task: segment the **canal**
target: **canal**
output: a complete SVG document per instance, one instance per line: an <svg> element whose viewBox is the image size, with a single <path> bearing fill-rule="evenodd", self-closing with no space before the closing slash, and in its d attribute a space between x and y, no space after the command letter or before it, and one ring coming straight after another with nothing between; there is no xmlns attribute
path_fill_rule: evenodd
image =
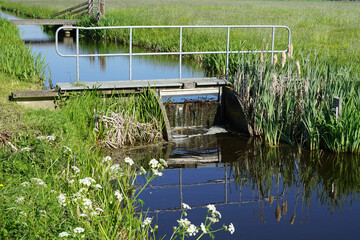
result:
<svg viewBox="0 0 360 240"><path fill-rule="evenodd" d="M221 214L220 222L214 224L213 229L221 228L225 224L234 223L235 231L233 235L228 232L220 231L215 234L216 239L359 239L359 222L358 218L360 211L359 191L360 185L360 156L347 154L332 154L325 152L318 153L283 145L276 148L270 148L257 139L253 139L228 132L224 126L213 126L208 128L178 126L172 129L174 138L173 143L125 148L111 153L112 157L120 161L127 155L140 162L146 162L153 158L164 158L169 167L163 171L163 176L159 177L141 193L140 198L145 202L142 207L159 227L156 235L160 240L164 235L168 240L183 210L183 203L188 204L192 209L187 211L187 218L198 226L205 221L207 206L212 203ZM34 53L45 56L51 78L47 77L46 86L60 82L75 82L75 59L62 58L56 55L53 38L35 26L25 26L21 28L23 38L29 45ZM104 81L128 79L128 58L124 57L112 58L81 58L81 81ZM169 57L139 57L134 60L134 79L176 78L178 74L178 61ZM87 53L127 51L126 47L107 43L89 43L82 41L82 51ZM183 66L183 77L201 77L207 74L190 63ZM61 43L61 52L74 53L74 41L70 37ZM141 187L146 181L141 178L137 184ZM2 17L10 16L1 12Z"/></svg>

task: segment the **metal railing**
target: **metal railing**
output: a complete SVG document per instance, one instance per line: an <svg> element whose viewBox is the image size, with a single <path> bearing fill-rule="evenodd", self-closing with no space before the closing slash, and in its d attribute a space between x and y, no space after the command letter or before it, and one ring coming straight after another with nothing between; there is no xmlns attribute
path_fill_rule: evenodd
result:
<svg viewBox="0 0 360 240"><path fill-rule="evenodd" d="M76 76L78 83L80 79L79 58L82 57L97 57L124 56L129 56L129 80L132 80L132 56L145 56L168 55L179 55L179 79L182 79L182 56L185 55L208 54L226 54L226 78L228 77L229 67L229 54L252 53L271 53L271 64L273 64L273 59L274 53L278 53L287 52L291 37L291 32L289 27L276 25L202 25L198 26L192 25L186 25L182 26L119 26L97 27L71 27L67 26L58 28L55 35L56 50L57 54L63 57L76 57ZM129 29L129 53L96 54L79 54L79 30L103 30L106 29ZM179 51L175 52L161 52L139 53L133 53L132 49L133 41L133 29L179 29ZM227 29L227 35L226 50L222 51L195 51L191 52L182 50L183 42L183 29L190 29L188 28L199 29L204 28L209 29L207 28ZM247 28L270 29L272 30L271 39L271 50L253 50L245 51L241 50L235 51L230 51L230 29ZM67 30L72 29L76 29L76 54L62 54L59 50L58 34L62 29ZM288 37L287 48L283 50L274 50L275 40L275 30L280 28L288 30Z"/></svg>

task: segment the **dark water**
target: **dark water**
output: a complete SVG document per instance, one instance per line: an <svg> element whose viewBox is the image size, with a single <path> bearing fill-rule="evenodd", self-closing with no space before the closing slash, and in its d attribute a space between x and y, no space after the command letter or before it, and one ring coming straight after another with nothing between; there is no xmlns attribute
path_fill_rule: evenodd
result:
<svg viewBox="0 0 360 240"><path fill-rule="evenodd" d="M165 158L169 165L168 169L164 170L164 175L153 182L139 196L145 203L143 209L149 211L148 215L154 217L153 221L159 224L158 237L166 235L168 239L181 216L183 202L193 207L187 211L189 220L198 226L205 221L208 204L214 204L222 216L220 222L214 225L213 229L221 228L223 224L233 223L236 231L232 236L229 232L221 231L215 234L216 239L359 239L359 226L360 203L359 199L360 177L360 156L338 155L323 152L319 154L297 149L286 145L275 148L270 148L250 139L233 135L218 127L207 129L176 130L174 143L166 146L147 148L132 154L134 158ZM141 179L139 185L143 185L145 180Z"/></svg>
<svg viewBox="0 0 360 240"><path fill-rule="evenodd" d="M235 227L235 234L222 231L215 234L217 239L360 239L360 223L359 219L360 209L359 193L360 183L360 156L328 154L323 152L319 154L302 151L286 145L275 148L265 146L257 141L233 135L220 127L208 128L174 129L174 142L170 144L144 146L129 150L124 149L113 153L113 157L121 159L125 156L130 156L146 165L151 158L164 158L169 164L163 175L149 185L139 197L146 203L143 207L159 226L157 236L168 239L181 214L183 202L193 207L187 211L189 220L199 226L205 219L208 204L214 204L222 216L221 221L213 226L213 230L232 223ZM39 26L22 26L23 40L34 42L30 45L35 53L41 53L46 59L51 75L53 83L75 81L75 59L59 57L56 53L52 37L42 32ZM81 81L96 81L123 80L128 78L128 58L81 58ZM134 79L175 78L178 73L178 62L170 57L151 58L147 57L134 58ZM90 44L81 42L83 53L128 51L125 47L109 44ZM202 71L194 69L190 64L183 68L183 77L200 77L205 75ZM75 53L73 38L65 38L60 49L63 53ZM139 179L138 186L144 185L144 179ZM200 235L201 230L194 239Z"/></svg>

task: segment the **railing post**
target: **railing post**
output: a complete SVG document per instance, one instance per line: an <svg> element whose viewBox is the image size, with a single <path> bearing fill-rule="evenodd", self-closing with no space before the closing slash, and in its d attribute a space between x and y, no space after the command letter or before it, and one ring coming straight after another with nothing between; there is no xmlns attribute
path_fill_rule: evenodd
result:
<svg viewBox="0 0 360 240"><path fill-rule="evenodd" d="M129 55L130 53L129 58L129 80L132 80L132 27L130 27L129 30L130 30L129 41Z"/></svg>
<svg viewBox="0 0 360 240"><path fill-rule="evenodd" d="M225 77L226 79L228 78L229 70L229 48L230 32L230 27L227 27L227 43L226 58L226 70L225 75L226 73Z"/></svg>
<svg viewBox="0 0 360 240"><path fill-rule="evenodd" d="M79 81L79 77L80 79L79 74L80 76L79 67L80 69L79 64L79 30L80 29L76 28L76 70L77 80L78 84L80 80Z"/></svg>
<svg viewBox="0 0 360 240"><path fill-rule="evenodd" d="M183 28L181 27L180 26L180 31L179 35L180 33L179 42L179 79L183 78L182 77L182 32Z"/></svg>
<svg viewBox="0 0 360 240"><path fill-rule="evenodd" d="M271 53L271 68L273 65L274 50L275 31L275 27L272 27L272 38Z"/></svg>

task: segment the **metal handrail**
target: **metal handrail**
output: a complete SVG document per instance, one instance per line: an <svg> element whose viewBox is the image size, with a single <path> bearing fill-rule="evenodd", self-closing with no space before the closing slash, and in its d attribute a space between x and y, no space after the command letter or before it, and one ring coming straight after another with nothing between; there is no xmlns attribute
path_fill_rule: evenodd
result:
<svg viewBox="0 0 360 240"><path fill-rule="evenodd" d="M278 25L196 25L178 25L176 26L119 26L97 27L88 27L66 26L58 28L55 35L55 45L57 54L63 57L76 57L77 81L79 82L80 78L79 67L79 57L100 57L123 56L129 56L129 80L132 80L132 56L147 56L151 55L155 56L160 55L179 55L179 79L183 78L182 77L181 69L182 65L182 55L209 54L226 54L226 78L228 77L229 65L229 54L250 53L271 53L271 66L273 63L273 59L274 53L288 52L288 47L284 50L274 50L275 40L275 28L282 28L288 31L288 46L290 45L291 37L291 32L290 27ZM129 29L129 53L96 54L79 54L79 30L103 30L105 29ZM170 29L175 28L179 28L179 51L175 52L163 52L141 53L132 53L132 37L133 29L154 29L156 28L165 28ZM183 29L186 28L223 28L227 29L227 36L226 51L200 51L190 52L182 51L182 45ZM271 42L271 50L230 51L230 28L268 28L272 29ZM67 30L72 29L76 29L76 54L63 54L59 51L58 36L59 32L63 29Z"/></svg>

